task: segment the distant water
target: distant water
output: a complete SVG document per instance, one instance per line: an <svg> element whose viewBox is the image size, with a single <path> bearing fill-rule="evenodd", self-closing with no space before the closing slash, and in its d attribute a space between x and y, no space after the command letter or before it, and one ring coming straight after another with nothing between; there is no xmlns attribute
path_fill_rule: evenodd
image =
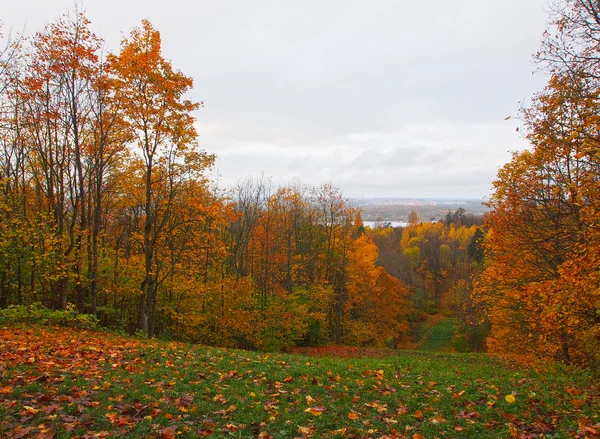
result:
<svg viewBox="0 0 600 439"><path fill-rule="evenodd" d="M409 224L407 222L391 221L384 221L380 222L374 221L363 221L364 226L366 227L368 226L372 228L375 228L377 224L382 224L380 223L392 225L390 226L394 228L401 227L405 227Z"/></svg>

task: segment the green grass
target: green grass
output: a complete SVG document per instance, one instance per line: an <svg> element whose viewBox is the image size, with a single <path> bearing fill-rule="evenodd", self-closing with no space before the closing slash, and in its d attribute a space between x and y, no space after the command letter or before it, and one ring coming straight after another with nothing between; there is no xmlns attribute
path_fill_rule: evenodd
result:
<svg viewBox="0 0 600 439"><path fill-rule="evenodd" d="M513 433L526 437L593 437L589 429L600 428L597 382L586 372L554 364L523 365L509 359L482 354L433 353L406 351L384 358L359 358L344 360L335 358L249 352L134 339L96 332L35 328L28 330L11 327L0 331L0 437L100 437L140 438L203 437L262 438L331 437L364 438L399 437L503 438ZM515 395L514 403L507 402L506 395Z"/></svg>
<svg viewBox="0 0 600 439"><path fill-rule="evenodd" d="M441 318L424 336L424 340L418 345L418 350L432 352L448 350L452 350L451 341L455 331L456 321L452 318Z"/></svg>

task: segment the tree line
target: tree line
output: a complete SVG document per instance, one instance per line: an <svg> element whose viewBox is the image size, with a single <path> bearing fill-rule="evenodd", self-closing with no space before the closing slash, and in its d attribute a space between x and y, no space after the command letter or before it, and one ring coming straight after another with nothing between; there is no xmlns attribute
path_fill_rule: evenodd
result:
<svg viewBox="0 0 600 439"><path fill-rule="evenodd" d="M266 179L248 179L229 192L217 190L209 174L215 156L198 148L193 113L203 105L186 98L194 83L162 56L160 34L146 20L123 40L119 52L106 52L100 39L90 31L90 23L82 14L67 15L29 37L9 38L0 53L0 308L38 303L54 309L74 308L96 316L103 325L156 335L227 346L268 349L328 343L403 346L426 315L444 311L460 319L456 348L543 355L598 368L600 361L600 108L600 7L593 0L565 0L556 4L536 60L550 75L549 83L522 112L529 149L518 153L497 173L484 224L458 210L438 223L423 223L413 214L406 229L364 228L359 213L333 185L275 187Z"/></svg>
<svg viewBox="0 0 600 439"><path fill-rule="evenodd" d="M398 344L407 334L407 287L376 264L377 248L367 236L359 233L353 222L357 213L334 186L273 188L267 179L246 180L229 193L216 189L209 175L215 156L197 147L194 113L202 104L186 98L194 83L162 56L160 33L146 20L123 40L119 52L107 52L83 14L66 15L33 35L9 39L0 57L0 306L40 304L56 310L74 306L78 312L95 315L103 325L167 337L228 346L277 350L293 344L341 343L358 344Z"/></svg>

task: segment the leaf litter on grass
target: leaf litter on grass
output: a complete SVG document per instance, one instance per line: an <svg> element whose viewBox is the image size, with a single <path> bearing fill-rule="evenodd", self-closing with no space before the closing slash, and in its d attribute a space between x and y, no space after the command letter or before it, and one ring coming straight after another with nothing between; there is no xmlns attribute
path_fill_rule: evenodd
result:
<svg viewBox="0 0 600 439"><path fill-rule="evenodd" d="M587 374L549 365L532 368L505 358L486 355L397 353L371 358L356 357L348 359L260 353L201 347L180 343L136 339L104 333L40 327L28 328L13 327L0 330L0 437L13 438L171 437L327 438L511 437L522 438L547 437L600 437L597 383Z"/></svg>

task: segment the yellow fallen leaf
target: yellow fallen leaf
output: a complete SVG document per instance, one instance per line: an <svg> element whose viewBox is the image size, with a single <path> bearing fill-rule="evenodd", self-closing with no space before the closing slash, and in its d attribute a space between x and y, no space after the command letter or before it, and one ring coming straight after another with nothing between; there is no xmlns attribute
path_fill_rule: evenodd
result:
<svg viewBox="0 0 600 439"><path fill-rule="evenodd" d="M511 394L505 396L505 400L509 403L513 404L516 400L515 396Z"/></svg>
<svg viewBox="0 0 600 439"><path fill-rule="evenodd" d="M309 408L305 410L305 412L310 413L314 416L319 416L325 411L325 407L321 406L316 406L318 407L309 407Z"/></svg>

